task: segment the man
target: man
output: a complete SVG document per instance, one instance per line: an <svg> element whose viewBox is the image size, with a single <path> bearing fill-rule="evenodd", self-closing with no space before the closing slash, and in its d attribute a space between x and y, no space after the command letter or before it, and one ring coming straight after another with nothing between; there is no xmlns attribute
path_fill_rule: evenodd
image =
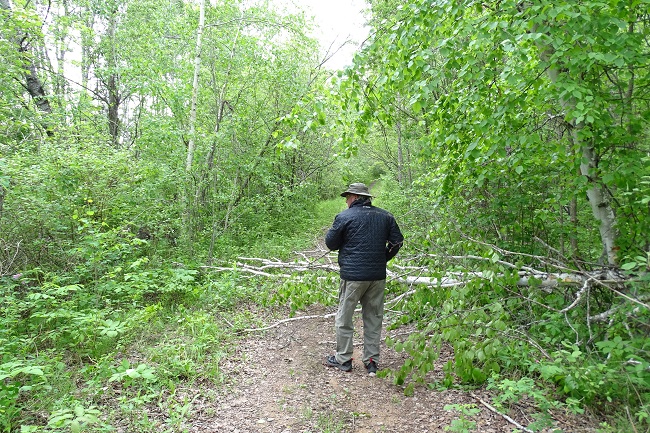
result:
<svg viewBox="0 0 650 433"><path fill-rule="evenodd" d="M403 236L393 216L385 210L372 206L368 187L362 183L353 183L340 195L346 198L347 209L337 215L332 226L326 234L325 243L330 250L339 250L340 281L339 302L335 323L337 345L336 354L326 357L325 365L349 372L352 368L353 340L354 328L352 318L357 304L361 301L364 333L364 341L363 362L369 375L375 376L379 359L386 279L386 263L396 255L403 243Z"/></svg>

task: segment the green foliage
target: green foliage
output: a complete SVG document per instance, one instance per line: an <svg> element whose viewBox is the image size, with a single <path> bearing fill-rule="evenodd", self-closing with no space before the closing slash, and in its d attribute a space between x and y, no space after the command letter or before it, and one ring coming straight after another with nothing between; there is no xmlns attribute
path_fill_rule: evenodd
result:
<svg viewBox="0 0 650 433"><path fill-rule="evenodd" d="M167 389L174 389L179 381L202 379L220 382L224 379L219 369L219 360L228 352L233 333L225 332L225 322L241 328L249 327L253 318L229 314L242 302L250 302L256 287L244 284L232 275L200 283L197 270L178 269L134 271L140 285L129 285L127 280L122 291L109 292L101 281L91 291L87 285L62 285L47 281L38 286L31 279L9 280L11 284L2 293L2 325L0 336L0 395L3 431L12 431L19 425L29 426L30 431L43 431L33 421L36 417L33 411L50 413L46 432L80 428L108 429L108 424L98 423L99 409L90 404L96 394L119 397L123 405L137 407L142 398L151 399ZM139 352L137 364L118 356L118 351ZM229 315L224 323L215 322L215 312ZM80 400L74 404L68 401L72 389ZM58 351L65 351L64 359L54 355ZM178 408L179 414L187 413L187 409ZM30 316L19 319L28 310ZM77 390L78 383L86 384Z"/></svg>
<svg viewBox="0 0 650 433"><path fill-rule="evenodd" d="M82 431L89 426L105 426L99 418L101 412L94 406L86 408L82 405L78 405L73 408L60 409L52 413L48 421L47 425L51 431L65 431L69 430L74 433L77 433ZM23 430L21 426L21 433ZM35 431L39 430L31 430Z"/></svg>
<svg viewBox="0 0 650 433"><path fill-rule="evenodd" d="M565 408L575 413L584 413L579 401L571 398L566 400L566 404L554 399L547 389L541 388L531 377L523 377L517 380L502 378L495 374L488 381L487 389L492 389L498 392L493 401L495 407L501 411L508 410L510 406L526 399L531 399L537 409L542 411L532 414L536 421L530 423L527 427L534 431L538 431L544 428L552 426L552 418L550 412L551 409Z"/></svg>
<svg viewBox="0 0 650 433"><path fill-rule="evenodd" d="M480 409L476 408L476 404L450 404L444 406L444 410L449 411L459 412L460 414L459 418L453 420L451 424L443 429L443 430L460 433L467 433L476 429L476 422L470 420L470 418L480 413Z"/></svg>
<svg viewBox="0 0 650 433"><path fill-rule="evenodd" d="M139 364L136 368L132 368L128 360L124 360L117 369L116 373L111 376L108 381L111 382L116 381L121 383L126 387L131 387L140 383L146 384L156 382L158 379L153 368L150 367L145 364Z"/></svg>
<svg viewBox="0 0 650 433"><path fill-rule="evenodd" d="M375 204L393 211L407 237L403 255L441 281L440 287L417 289L397 306L403 310L391 326L411 324L418 330L407 339L387 342L410 357L396 372L383 371L410 396L418 383L426 383L440 356L447 356L440 386L489 383L500 409L530 398L540 411L534 429L546 424L549 409L605 408L609 402L630 408L630 418L644 427L649 423L648 332L648 250L650 185L648 149L648 45L648 2L542 1L537 3L456 1L372 1L373 35L350 68L330 81L317 67L315 41L306 35L303 15L282 15L263 6L223 2L208 5L197 97L196 130L191 138L188 124L194 54L188 43L196 38L198 9L191 3L132 0L111 3L74 1L48 8L46 20L30 5L0 11L0 94L0 366L0 431L110 430L97 420L113 417L96 406L96 395L114 399L134 432L154 429L145 417L133 413L183 382L205 378L220 383L219 360L229 351L236 332L256 322L255 306L288 306L292 314L313 304L335 306L338 281L333 275L301 274L277 283L243 278L238 272L213 276L201 264L231 263L239 256L285 258L316 245L342 205L339 188L354 181L374 182ZM592 210L609 207L616 219L617 247L629 281L614 291L594 284L578 298L578 288L562 285L547 293L534 278L526 288L517 284L519 270L596 269L604 247ZM35 110L23 87L26 64L49 64L39 53L66 52L72 39L82 42L81 87L64 81L69 65L61 63L58 71L35 70L54 109L47 117L55 135L43 133L44 114ZM190 407L188 401L165 407L177 430ZM456 406L462 415L449 429L472 430L470 407ZM468 284L449 287L440 279L481 275ZM185 169L188 139L197 143L193 167ZM606 193L604 203L592 203L585 193L597 188ZM117 110L118 121L109 130L108 108ZM13 35L25 35L23 51L19 50ZM390 294L404 294L407 288L391 285Z"/></svg>
<svg viewBox="0 0 650 433"><path fill-rule="evenodd" d="M12 361L0 364L0 428L3 431L10 431L20 414L20 405L19 401L20 395L33 395L49 391L51 388L48 384L44 366L32 365L19 361Z"/></svg>
<svg viewBox="0 0 650 433"><path fill-rule="evenodd" d="M603 188L613 195L621 237L617 242L624 252L638 251L646 242L648 217L643 201L645 188L636 173L646 173L647 128L640 127L639 120L649 113L639 91L648 78L645 68L648 44L638 42L647 36L647 27L626 25L647 12L646 3L620 8L614 3L590 2L556 2L522 6L514 1L485 5L474 2L439 1L432 4L418 0L388 7L389 2L374 2L373 9L386 20L376 19L377 32L355 61L355 66L342 75L335 94L336 101L355 115L339 120L351 124L359 135L368 136L372 125L401 121L399 113L407 112L412 122L407 128L425 144L422 155L427 167L423 175L424 187L431 189L459 216L468 208L473 221L478 220L484 233L500 229L506 223L505 237L518 243L543 234L559 244L567 238L584 238L583 226L562 233L549 227L561 208L590 188ZM591 172L576 176L587 146L598 155ZM590 244L600 240L587 238L582 252L596 257L601 252ZM593 216L580 203L577 208L585 220ZM356 137L344 136L348 147L356 147ZM396 107L395 100L409 101L404 107ZM589 203L592 208L610 203ZM611 91L619 94L617 98L610 98ZM503 239L504 232L492 233ZM592 225L584 226L592 234Z"/></svg>
<svg viewBox="0 0 650 433"><path fill-rule="evenodd" d="M315 273L307 276L301 276L283 281L278 287L272 289L266 305L288 305L292 316L298 311L315 304L326 306L332 306L337 304L338 300L336 293L338 286L338 278L331 276L326 276Z"/></svg>
<svg viewBox="0 0 650 433"><path fill-rule="evenodd" d="M418 288L409 298L404 308L408 311L390 326L395 327L412 322L420 329L403 341L387 339L387 344L399 352L405 352L410 356L398 370L384 373L398 385L429 382L428 375L443 351L453 353L442 369L444 376L439 385L449 387L458 382L469 384L488 382L488 387L497 390L495 406L506 409L523 398L529 398L540 411L531 427L537 429L550 425L549 410L559 408L580 413L587 407L603 407L614 402L634 408L635 422L645 423L646 406L644 402L650 390L650 365L646 355L648 342L644 335L647 312L631 304L619 307L613 323L620 323L612 326L597 322L584 323L587 311L582 307L565 315L555 313L566 303L562 294L546 294L534 285L530 289L516 288L517 274L508 275L508 269L495 269L494 253L486 252L481 272L483 279L476 279L457 288L429 287ZM577 344L569 342L599 334L599 339ZM629 314L634 316L636 325L624 324ZM497 273L505 276L496 278Z"/></svg>
<svg viewBox="0 0 650 433"><path fill-rule="evenodd" d="M627 271L650 271L650 251L645 255L647 256L642 256L638 255L630 258L626 262L621 265L621 268Z"/></svg>
<svg viewBox="0 0 650 433"><path fill-rule="evenodd" d="M418 175L411 188L387 188L404 196L390 204L405 227L416 228L406 237L416 265L427 268L431 278L481 276L457 287L418 288L401 306L406 313L391 325L414 324L419 330L404 341L387 342L410 356L401 368L389 374L397 384L424 382L442 352L452 354L443 369L442 385L481 383L497 374L502 378L502 396L530 395L541 410L535 429L548 422L546 410L558 401L573 411L604 406L610 399L643 415L647 391L647 307L646 253L648 241L647 174L648 128L641 125L649 112L641 90L647 81L647 27L634 24L648 12L646 3L558 2L528 4L414 0L406 3L372 1L373 23L377 31L355 61L355 66L341 74L331 95L349 116L339 116L340 129L357 133L342 136L342 146L352 154L361 148L359 137L370 139L377 133L398 126L421 146ZM615 241L624 267L633 278L623 291L627 299L599 284L577 298L578 288L561 286L547 293L534 278L527 287L518 285L516 271L527 269L590 271L602 263L604 233L615 234L592 219L599 209L610 207L620 234ZM605 201L595 202L593 190L605 191ZM590 150L596 157L588 162Z"/></svg>

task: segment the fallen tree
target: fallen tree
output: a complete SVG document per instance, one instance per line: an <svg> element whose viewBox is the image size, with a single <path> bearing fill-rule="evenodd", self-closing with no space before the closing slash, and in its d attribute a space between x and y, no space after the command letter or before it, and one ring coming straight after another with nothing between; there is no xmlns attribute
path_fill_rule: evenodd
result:
<svg viewBox="0 0 650 433"><path fill-rule="evenodd" d="M627 289L635 280L616 269L605 267L588 271L573 269L560 261L540 256L525 256L530 262L535 261L556 272L543 271L530 265L517 265L494 255L487 257L472 255L440 256L428 255L402 257L401 261L391 261L387 270L388 282L406 285L406 290L386 301L386 308L394 308L425 287L435 290L440 289L459 288L469 284L502 285L509 295L521 299L524 303L537 306L564 317L564 322L575 334L576 342L584 340L593 341L595 337L591 326L596 323L612 323L613 318L624 310L624 316L631 321L649 311L648 294L639 294ZM336 253L320 250L296 254L296 259L289 261L255 257L239 257L235 263L201 267L209 272L235 272L248 275L252 278L259 277L277 279L284 282L305 282L305 275L316 273L338 273L339 268L336 262ZM620 298L620 302L613 301L604 309L594 309L589 304L595 290L605 290ZM552 358L542 345L530 337L525 327L502 333L526 340L547 359ZM442 260L464 270L441 273L430 266L405 265L400 262L425 263L432 260ZM570 312L585 303L587 307L581 320L589 331L588 336L582 338L573 323L577 319L569 317ZM301 316L290 318L265 327L245 330L251 332L271 329L287 321L326 317L324 316ZM548 304L535 292L550 295L556 292L564 301L564 305ZM499 249L500 256L515 256L519 254ZM635 309L626 308L630 303L635 304ZM329 278L321 275L318 279Z"/></svg>
<svg viewBox="0 0 650 433"><path fill-rule="evenodd" d="M568 272L569 268L565 266L558 266L562 272L550 272L538 270L528 266L518 266L509 262L471 255L464 256L447 256L448 259L458 260L489 261L504 268L515 270L519 278L515 281L518 287L536 287L549 293L555 288L566 286L580 287L578 297L589 286L598 285L609 288L619 295L646 308L650 307L642 302L619 291L629 279L617 269L604 268L593 271L576 271ZM328 251L312 260L307 259L288 261L251 257L239 257L234 264L217 266L203 266L200 268L216 272L238 272L255 276L286 279L293 278L298 274L317 271L338 272L339 268L334 260L336 255ZM409 286L450 287L461 286L473 280L480 279L491 281L504 277L505 273L497 273L493 271L479 271L469 270L462 272L447 272L444 276L438 277L427 276L433 273L430 268L423 266L410 266L390 265L387 271L388 281L401 283ZM406 258L410 261L420 261L425 256L417 258Z"/></svg>

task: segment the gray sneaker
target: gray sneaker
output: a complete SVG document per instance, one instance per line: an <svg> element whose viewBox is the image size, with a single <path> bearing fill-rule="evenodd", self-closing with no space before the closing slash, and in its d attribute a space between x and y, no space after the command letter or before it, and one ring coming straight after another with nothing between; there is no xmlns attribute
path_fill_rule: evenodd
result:
<svg viewBox="0 0 650 433"><path fill-rule="evenodd" d="M335 355L330 355L325 358L324 364L329 367L334 367L338 368L343 371L348 372L352 371L352 360L349 360L343 363L339 363L336 358Z"/></svg>
<svg viewBox="0 0 650 433"><path fill-rule="evenodd" d="M377 364L371 357L369 361L369 362L365 364L365 366L367 370L369 376L376 376L376 373L378 369Z"/></svg>

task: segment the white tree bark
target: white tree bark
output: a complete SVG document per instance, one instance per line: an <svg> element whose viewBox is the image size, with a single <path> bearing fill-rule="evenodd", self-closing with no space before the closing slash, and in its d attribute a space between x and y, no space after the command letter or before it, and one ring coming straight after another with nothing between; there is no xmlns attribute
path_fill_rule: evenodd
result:
<svg viewBox="0 0 650 433"><path fill-rule="evenodd" d="M615 225L615 214L607 197L607 193L601 184L597 172L596 153L590 145L582 143L582 162L580 166L581 174L589 179L591 186L587 191L587 195L595 218L600 222L600 234L607 260L609 265L613 266L617 265L616 245L615 245L618 234Z"/></svg>
<svg viewBox="0 0 650 433"><path fill-rule="evenodd" d="M205 0L201 0L200 5L200 10L199 23L197 33L195 64L193 80L190 117L189 122L189 137L187 153L186 168L187 172L191 171L195 149L195 138L196 110L198 90L199 74L201 63L201 51L202 35L205 24Z"/></svg>
<svg viewBox="0 0 650 433"><path fill-rule="evenodd" d="M581 122L573 124L571 139L578 146L581 155L580 174L587 178L589 186L587 192L588 200L595 218L600 224L600 234L604 252L607 256L608 264L612 266L617 266L616 250L615 246L618 234L615 226L616 218L610 202L608 198L598 170L597 152L591 143L580 140L578 134L585 124ZM560 73L560 65L550 65L547 71L548 76L553 84L557 84ZM541 53L542 60L550 62L554 48L537 43ZM567 99L561 98L559 102L565 112L575 109L576 103L574 99Z"/></svg>

